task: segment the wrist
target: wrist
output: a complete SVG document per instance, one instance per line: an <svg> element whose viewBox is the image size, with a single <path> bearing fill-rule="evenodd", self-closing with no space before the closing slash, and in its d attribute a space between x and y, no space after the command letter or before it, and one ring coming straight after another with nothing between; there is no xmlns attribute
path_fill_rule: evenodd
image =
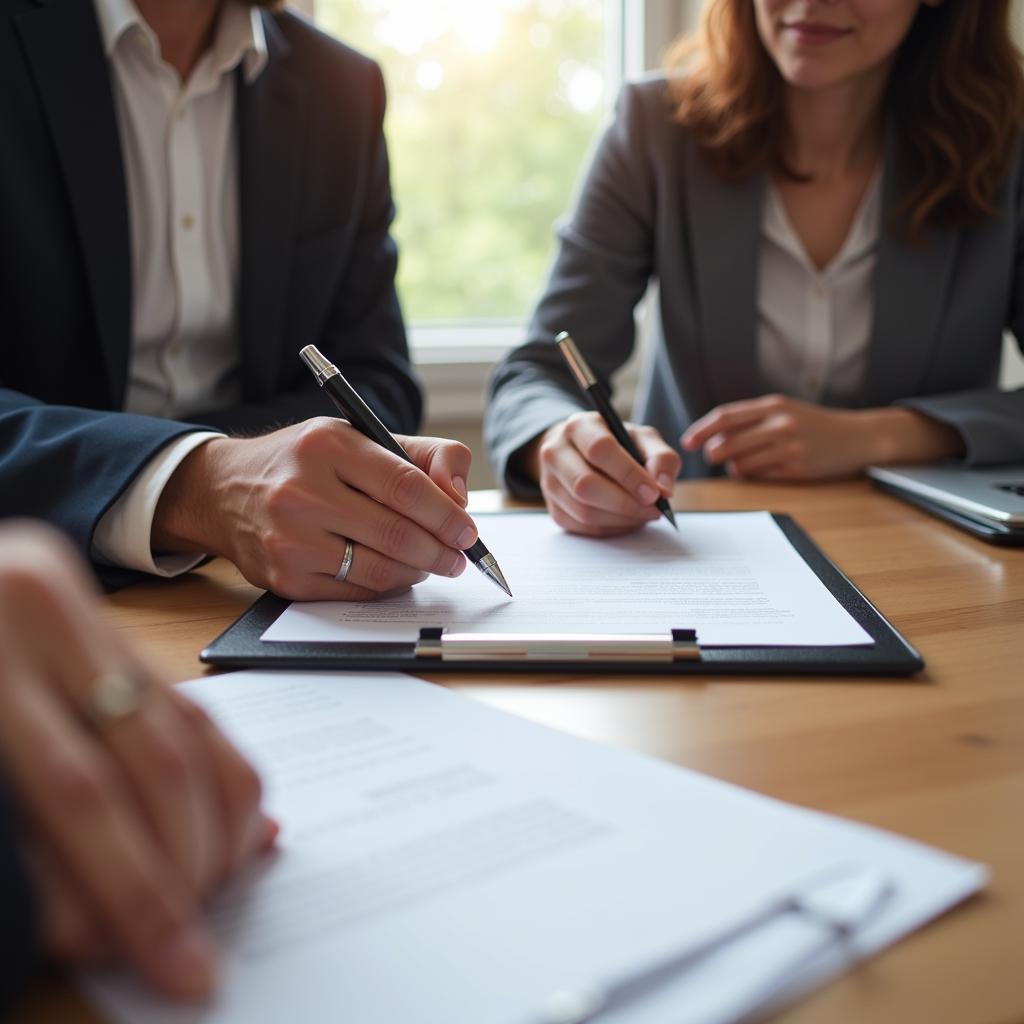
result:
<svg viewBox="0 0 1024 1024"><path fill-rule="evenodd" d="M525 445L513 456L513 469L526 478L536 483L540 482L540 449L550 429L550 427Z"/></svg>
<svg viewBox="0 0 1024 1024"><path fill-rule="evenodd" d="M963 439L957 430L914 410L897 407L864 410L861 414L866 442L866 464L899 462L932 461L960 456L966 451Z"/></svg>
<svg viewBox="0 0 1024 1024"><path fill-rule="evenodd" d="M217 506L213 491L221 475L216 468L226 447L233 443L229 438L215 438L199 446L186 456L171 475L161 493L153 518L151 533L151 548L162 553L216 553L218 549L212 528L211 510Z"/></svg>

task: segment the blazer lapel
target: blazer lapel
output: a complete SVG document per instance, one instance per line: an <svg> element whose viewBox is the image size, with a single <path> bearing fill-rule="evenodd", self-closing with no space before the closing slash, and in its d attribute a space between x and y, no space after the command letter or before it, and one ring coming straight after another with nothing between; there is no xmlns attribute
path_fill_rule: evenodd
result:
<svg viewBox="0 0 1024 1024"><path fill-rule="evenodd" d="M127 376L131 322L131 264L127 201L122 155L109 72L92 3L42 1L37 10L25 12L15 20L43 106L66 187L81 250L105 361L112 408L122 408Z"/></svg>
<svg viewBox="0 0 1024 1024"><path fill-rule="evenodd" d="M702 325L702 343L709 384L709 406L755 396L763 390L758 367L756 345L760 215L764 189L763 174L739 183L724 183L717 177L695 147L688 147L686 195L691 232L691 253L695 271L699 321Z"/></svg>
<svg viewBox="0 0 1024 1024"><path fill-rule="evenodd" d="M240 322L243 394L249 400L267 397L274 389L278 350L283 340L283 321L301 145L304 133L303 83L287 66L288 44L271 16L263 15L268 51L268 64L251 85L246 84L239 68L238 91L241 266L240 279Z"/></svg>
<svg viewBox="0 0 1024 1024"><path fill-rule="evenodd" d="M888 230L891 214L905 190L907 171L900 159L900 147L891 131L887 139L883 192L882 230L877 260L874 320L864 388L865 405L887 404L918 393L929 364L941 322L959 241L959 232L952 229L928 230L919 242L904 241Z"/></svg>

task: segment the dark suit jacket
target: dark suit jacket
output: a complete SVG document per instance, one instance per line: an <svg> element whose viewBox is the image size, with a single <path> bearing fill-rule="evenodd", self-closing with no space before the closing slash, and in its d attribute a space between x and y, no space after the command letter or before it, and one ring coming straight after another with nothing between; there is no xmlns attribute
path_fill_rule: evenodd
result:
<svg viewBox="0 0 1024 1024"><path fill-rule="evenodd" d="M490 452L499 477L515 493L534 495L536 486L515 472L514 453L546 428L587 406L552 341L558 330L571 332L594 370L605 381L632 353L635 308L651 282L657 282L657 302L648 307L652 338L637 397L635 419L656 427L672 445L691 422L717 405L765 393L757 358L757 293L763 175L726 185L712 173L687 130L672 119L663 78L625 86L614 120L594 153L573 217L560 229L560 247L545 293L535 312L527 342L496 368L485 426ZM1024 390L1001 392L996 386L1004 329L1024 345L1024 165L1019 147L995 202L999 213L976 227L933 231L918 245L883 229L877 255L874 317L864 387L854 404L861 407L906 404L956 428L965 440L968 463L1024 461ZM883 226L906 183L898 137L889 133L883 184ZM686 458L685 475L707 475L708 467L696 456Z"/></svg>
<svg viewBox="0 0 1024 1024"><path fill-rule="evenodd" d="M130 356L131 264L125 180L109 70L91 0L9 0L0 17L0 515L36 515L62 526L87 553L96 522L154 454L190 426L122 412ZM238 79L241 268L240 311L242 405L192 417L192 422L231 431L259 431L333 411L296 353L303 344L315 343L334 361L393 431L415 432L422 405L411 369L394 281L397 253L388 232L393 213L382 121L386 97L378 66L287 12L263 15L270 60L251 86ZM125 582L125 572L98 567L107 582Z"/></svg>

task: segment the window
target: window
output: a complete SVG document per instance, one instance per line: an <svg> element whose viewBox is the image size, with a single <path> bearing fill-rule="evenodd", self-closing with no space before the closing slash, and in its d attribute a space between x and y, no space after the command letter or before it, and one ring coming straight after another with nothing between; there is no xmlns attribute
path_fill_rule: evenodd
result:
<svg viewBox="0 0 1024 1024"><path fill-rule="evenodd" d="M542 287L554 247L553 224L567 210L584 158L623 77L657 65L669 40L693 19L703 0L291 0L324 28L382 63L390 92L387 129L398 217L393 230L401 249L399 284L413 354L427 398L427 431L460 438L477 450L486 379L493 363L522 338L522 325ZM483 459L476 459L470 486L493 486ZM620 379L620 395L628 401L633 369Z"/></svg>
<svg viewBox="0 0 1024 1024"><path fill-rule="evenodd" d="M316 0L315 15L322 27L377 59L384 68L389 90L388 135L398 216L393 231L401 250L399 289L419 355L425 347L499 349L510 325L522 324L542 284L553 247L552 225L565 210L586 151L604 117L618 77L619 15L622 5L605 0Z"/></svg>

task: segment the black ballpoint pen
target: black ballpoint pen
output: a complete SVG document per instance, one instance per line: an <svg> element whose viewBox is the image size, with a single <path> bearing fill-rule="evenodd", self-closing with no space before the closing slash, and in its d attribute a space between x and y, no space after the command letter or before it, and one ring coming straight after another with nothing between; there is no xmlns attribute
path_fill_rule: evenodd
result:
<svg viewBox="0 0 1024 1024"><path fill-rule="evenodd" d="M346 420L365 436L406 461L412 463L412 459L352 387L334 364L329 361L314 345L308 345L300 350L300 356L313 373L318 383L326 392ZM475 543L463 553L489 579L511 598L511 591L494 557L478 537Z"/></svg>
<svg viewBox="0 0 1024 1024"><path fill-rule="evenodd" d="M613 406L607 393L588 365L569 333L564 331L558 334L555 339L560 351L579 386L589 397L595 409L602 417L617 441L639 465L644 466L644 460L627 432L621 419ZM657 498L656 506L673 527L678 530L677 524L671 506L664 496Z"/></svg>

